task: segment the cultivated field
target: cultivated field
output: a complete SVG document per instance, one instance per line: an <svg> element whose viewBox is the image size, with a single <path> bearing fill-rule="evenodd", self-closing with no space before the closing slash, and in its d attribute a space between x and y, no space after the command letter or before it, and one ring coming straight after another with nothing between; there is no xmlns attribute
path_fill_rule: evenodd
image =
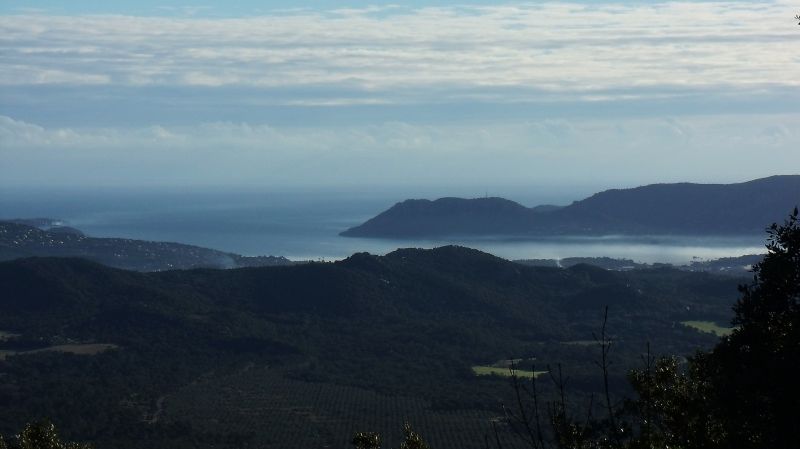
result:
<svg viewBox="0 0 800 449"><path fill-rule="evenodd" d="M513 374L519 377L526 378L533 376L537 377L548 372L549 371L535 371L515 369L512 372L508 367L486 366L473 366L472 369L475 375L482 376L492 375L509 377Z"/></svg>
<svg viewBox="0 0 800 449"><path fill-rule="evenodd" d="M720 337L727 336L733 331L733 327L725 327L721 326L716 323L709 321L683 321L682 324L691 328L693 328L701 332L710 333Z"/></svg>
<svg viewBox="0 0 800 449"><path fill-rule="evenodd" d="M484 436L491 432L489 421L497 417L495 413L477 410L438 410L425 399L387 395L359 388L290 379L280 370L262 366L253 366L246 370L226 375L210 375L165 398L162 419L166 421L186 421L209 432L233 433L232 438L243 438L243 447L276 448L296 447L341 448L351 447L350 441L355 432L382 432L386 447L398 446L404 421L423 435L432 447L483 448Z"/></svg>
<svg viewBox="0 0 800 449"><path fill-rule="evenodd" d="M93 343L91 344L69 344L52 346L31 350L22 351L4 350L0 350L0 360L3 360L9 356L24 354L30 354L50 351L68 353L79 355L94 355L109 350L117 348L118 346L111 344L101 344Z"/></svg>

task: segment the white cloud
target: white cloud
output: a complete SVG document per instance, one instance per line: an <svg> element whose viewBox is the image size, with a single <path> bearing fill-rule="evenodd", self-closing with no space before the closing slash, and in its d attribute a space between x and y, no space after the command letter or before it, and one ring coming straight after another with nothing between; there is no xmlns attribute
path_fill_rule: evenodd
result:
<svg viewBox="0 0 800 449"><path fill-rule="evenodd" d="M648 95L648 89L659 87L752 89L767 86L800 87L800 61L796 56L797 31L789 2L686 2L619 4L544 3L519 6L450 7L388 10L376 15L370 8L322 12L292 11L260 17L231 19L175 18L119 16L79 16L15 15L0 17L1 85L49 84L180 85L296 88L311 85L342 86L374 92L377 101L388 101L392 91L436 88L441 95L469 95L469 89L504 86L550 91L588 99ZM501 101L519 101L519 91L501 97Z"/></svg>

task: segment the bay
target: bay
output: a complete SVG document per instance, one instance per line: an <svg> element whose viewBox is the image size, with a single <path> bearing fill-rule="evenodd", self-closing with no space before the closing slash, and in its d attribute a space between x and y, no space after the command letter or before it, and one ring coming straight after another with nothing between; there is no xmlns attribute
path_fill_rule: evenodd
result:
<svg viewBox="0 0 800 449"><path fill-rule="evenodd" d="M471 187L418 187L396 188L309 188L305 189L249 188L181 189L177 188L105 189L4 189L0 194L0 218L21 218L44 217L57 218L93 237L116 237L185 243L247 255L279 255L295 260L338 260L357 252L383 254L402 247L428 248L451 244L471 247L508 259L559 259L567 257L607 257L632 259L636 262L686 264L694 260L705 260L764 252L763 236L607 236L597 237L563 236L530 240L494 238L399 240L350 238L341 237L337 233L360 223L407 198L435 198L443 196L483 197ZM490 194L508 198L529 206L540 204L568 204L591 193L590 189L536 188L517 187L498 188Z"/></svg>

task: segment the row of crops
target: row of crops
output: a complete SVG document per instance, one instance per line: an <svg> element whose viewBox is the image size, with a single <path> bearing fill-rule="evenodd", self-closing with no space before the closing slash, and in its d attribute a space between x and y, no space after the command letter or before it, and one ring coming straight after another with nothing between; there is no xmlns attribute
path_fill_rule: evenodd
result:
<svg viewBox="0 0 800 449"><path fill-rule="evenodd" d="M212 376L198 381L167 397L165 401L164 420L189 421L193 428L216 433L234 433L246 436L247 447L270 448L348 448L354 433L361 431L382 432L386 448L398 446L402 424L407 421L437 449L458 448L467 449L484 447L484 436L491 431L489 420L493 417L490 413L477 410L441 411L433 409L425 399L390 396L363 389L332 384L308 382L290 379L277 369L253 366L239 372L222 376Z"/></svg>

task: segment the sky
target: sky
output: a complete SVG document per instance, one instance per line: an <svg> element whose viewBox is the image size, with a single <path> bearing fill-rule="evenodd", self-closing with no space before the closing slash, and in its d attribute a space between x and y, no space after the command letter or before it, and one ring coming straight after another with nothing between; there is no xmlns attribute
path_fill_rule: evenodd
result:
<svg viewBox="0 0 800 449"><path fill-rule="evenodd" d="M0 188L37 187L245 186L254 187L475 185L480 186L630 186L660 182L735 182L777 174L800 174L800 27L794 17L800 10L796 1L674 2L526 2L415 0L398 5L387 1L258 1L205 3L156 1L3 1L0 5Z"/></svg>

